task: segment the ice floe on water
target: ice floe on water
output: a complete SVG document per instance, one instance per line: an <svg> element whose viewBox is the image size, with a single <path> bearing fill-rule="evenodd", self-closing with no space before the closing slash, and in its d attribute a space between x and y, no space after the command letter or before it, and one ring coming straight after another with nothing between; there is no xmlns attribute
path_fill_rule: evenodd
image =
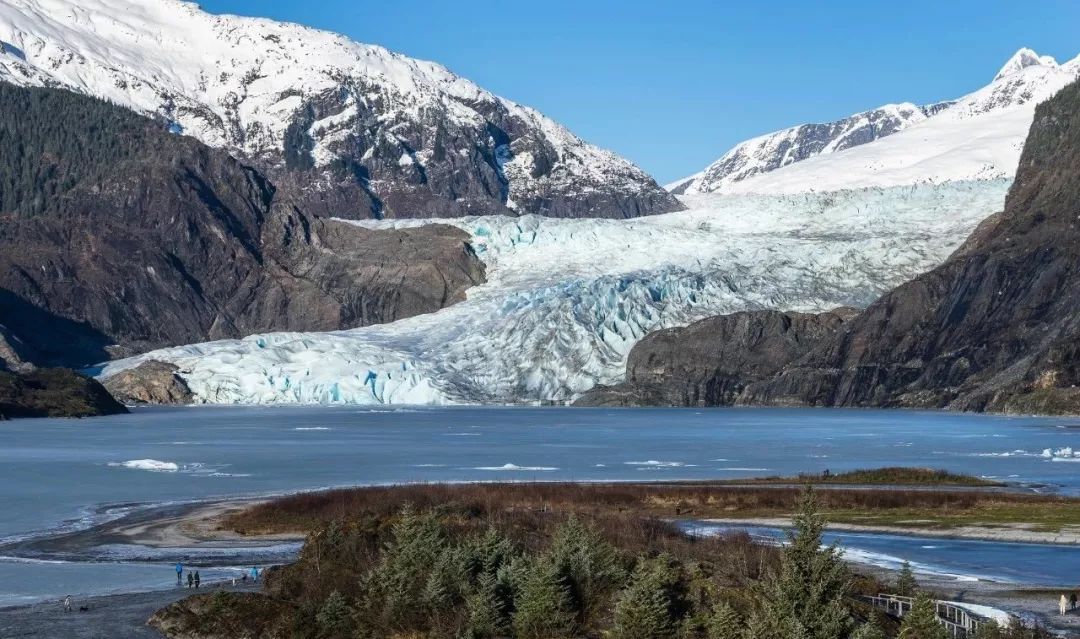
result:
<svg viewBox="0 0 1080 639"><path fill-rule="evenodd" d="M1080 462L1080 450L1075 450L1069 446L1057 449L1053 449L1047 448L1042 451L1041 456L1056 462Z"/></svg>
<svg viewBox="0 0 1080 639"><path fill-rule="evenodd" d="M121 467L130 469L143 470L157 472L178 472L180 469L180 465L174 462L163 461L152 459L140 459L121 462L111 462L107 465L111 467Z"/></svg>
<svg viewBox="0 0 1080 639"><path fill-rule="evenodd" d="M668 468L691 467L695 467L697 464L689 464L679 461L645 460L647 461L629 461L623 462L625 465L654 468Z"/></svg>
<svg viewBox="0 0 1080 639"><path fill-rule="evenodd" d="M240 473L224 472L228 464L213 465L196 462L188 463L179 463L171 461L164 461L153 459L137 459L120 462L110 462L106 465L110 467L161 473L176 473L207 477L250 477L251 473Z"/></svg>
<svg viewBox="0 0 1080 639"><path fill-rule="evenodd" d="M328 431L332 429L326 427L296 427L292 429L295 431Z"/></svg>
<svg viewBox="0 0 1080 639"><path fill-rule="evenodd" d="M990 458L1041 458L1048 461L1057 462L1080 462L1080 449L1075 449L1071 447L1060 447L1058 448L1045 448L1040 451L1029 451L1025 449L1015 449L1011 451L997 452L992 452L970 453L970 456Z"/></svg>
<svg viewBox="0 0 1080 639"><path fill-rule="evenodd" d="M492 471L517 471L540 472L550 472L560 470L556 467L540 466L520 466L512 463L508 463L501 466L488 466L474 467L473 470Z"/></svg>

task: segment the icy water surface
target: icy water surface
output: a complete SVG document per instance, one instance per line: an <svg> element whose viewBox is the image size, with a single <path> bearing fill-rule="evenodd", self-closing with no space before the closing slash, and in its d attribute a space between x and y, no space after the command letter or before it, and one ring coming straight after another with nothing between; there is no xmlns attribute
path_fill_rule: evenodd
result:
<svg viewBox="0 0 1080 639"><path fill-rule="evenodd" d="M82 420L19 420L0 424L0 541L78 527L147 505L230 496L265 494L343 485L421 481L648 480L733 478L898 465L927 466L1033 484L1045 484L1064 493L1080 495L1080 419L1018 418L904 411L759 409L675 410L662 409L464 408L373 409L350 407L140 408L130 415ZM52 593L53 574L78 572L77 568L36 569L31 565L0 561L0 602ZM155 564L97 564L95 587L113 589L129 577L140 588ZM72 588L88 581L71 577ZM112 569L126 573L112 580Z"/></svg>
<svg viewBox="0 0 1080 639"><path fill-rule="evenodd" d="M1069 545L1017 543L963 539L949 539L923 536L848 532L837 531L824 534L825 543L841 546L845 559L855 562L894 570L899 569L904 561L910 562L916 574L955 579L959 583L985 580L1006 583L1068 586L1074 583L1080 571L1080 547ZM744 531L754 537L770 543L782 543L786 538L787 530L771 527L723 525L700 522L685 522L682 527L693 534L705 536L733 531Z"/></svg>

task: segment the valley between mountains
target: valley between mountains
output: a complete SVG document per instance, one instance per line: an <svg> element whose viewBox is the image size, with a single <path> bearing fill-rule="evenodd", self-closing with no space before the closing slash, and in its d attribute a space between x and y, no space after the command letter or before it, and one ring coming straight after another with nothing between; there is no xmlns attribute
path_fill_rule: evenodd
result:
<svg viewBox="0 0 1080 639"><path fill-rule="evenodd" d="M15 0L0 7L0 95L12 116L0 123L0 145L35 151L0 167L0 358L12 376L43 365L86 369L124 401L242 404L407 404L548 403L710 405L737 403L918 406L977 410L1070 411L1072 383L1067 272L1067 162L1076 142L1068 129L1080 67L1021 49L983 89L928 105L890 104L829 123L803 125L740 143L701 173L663 188L632 163L587 143L536 111L496 96L440 66L296 25L209 14L186 2ZM1013 347L990 352L976 344L991 330L1016 336ZM1057 302L1032 310L1031 298L1050 292ZM1006 310L992 297L1009 291Z"/></svg>

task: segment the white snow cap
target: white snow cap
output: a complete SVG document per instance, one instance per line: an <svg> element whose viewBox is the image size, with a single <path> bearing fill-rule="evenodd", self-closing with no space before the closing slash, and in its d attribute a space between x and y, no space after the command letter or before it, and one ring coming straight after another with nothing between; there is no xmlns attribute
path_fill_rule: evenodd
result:
<svg viewBox="0 0 1080 639"><path fill-rule="evenodd" d="M994 82L1029 67L1034 66L1044 66L1054 68L1060 67L1053 56L1041 56L1029 48L1021 48L1009 59L994 78Z"/></svg>

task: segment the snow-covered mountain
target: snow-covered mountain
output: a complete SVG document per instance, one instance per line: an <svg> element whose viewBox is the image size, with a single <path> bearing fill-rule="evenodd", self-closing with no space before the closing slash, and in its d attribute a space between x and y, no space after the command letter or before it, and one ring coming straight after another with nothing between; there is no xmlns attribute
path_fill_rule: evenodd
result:
<svg viewBox="0 0 1080 639"><path fill-rule="evenodd" d="M908 103L888 105L828 123L797 126L742 142L700 173L668 185L674 193L747 192L786 193L870 186L885 186L923 182L1010 177L1015 171L1021 148L1037 104L1080 76L1080 57L1061 66L1050 56L1040 56L1029 49L1021 49L1004 65L989 85L961 98L925 106Z"/></svg>
<svg viewBox="0 0 1080 639"><path fill-rule="evenodd" d="M569 400L594 385L619 381L631 346L647 333L720 313L759 308L818 311L841 305L864 306L886 290L940 263L985 216L1001 209L1034 104L1076 77L1078 62L1061 65L1036 55L1018 54L988 87L954 102L927 107L898 104L761 143L761 158L749 147L717 194L695 186L677 200L629 162L589 145L539 113L489 93L443 68L302 26L208 13L179 0L4 0L0 5L0 79L18 84L52 86L93 94L159 118L174 130L234 153L264 169L283 194L308 212L373 227L415 227L437 217L468 232L473 249L486 265L487 282L468 291L466 300L432 314L336 332L280 332L159 350L102 366L103 378L151 359L175 363L198 401L230 403L429 403Z"/></svg>
<svg viewBox="0 0 1080 639"><path fill-rule="evenodd" d="M356 217L446 217L470 214L541 214L555 216L630 217L679 209L679 203L632 163L587 143L536 111L499 97L435 64L410 58L326 32L271 20L208 14L193 3L176 0L6 0L0 4L0 79L18 84L58 87L91 94L165 120L175 130L254 161L309 212Z"/></svg>

